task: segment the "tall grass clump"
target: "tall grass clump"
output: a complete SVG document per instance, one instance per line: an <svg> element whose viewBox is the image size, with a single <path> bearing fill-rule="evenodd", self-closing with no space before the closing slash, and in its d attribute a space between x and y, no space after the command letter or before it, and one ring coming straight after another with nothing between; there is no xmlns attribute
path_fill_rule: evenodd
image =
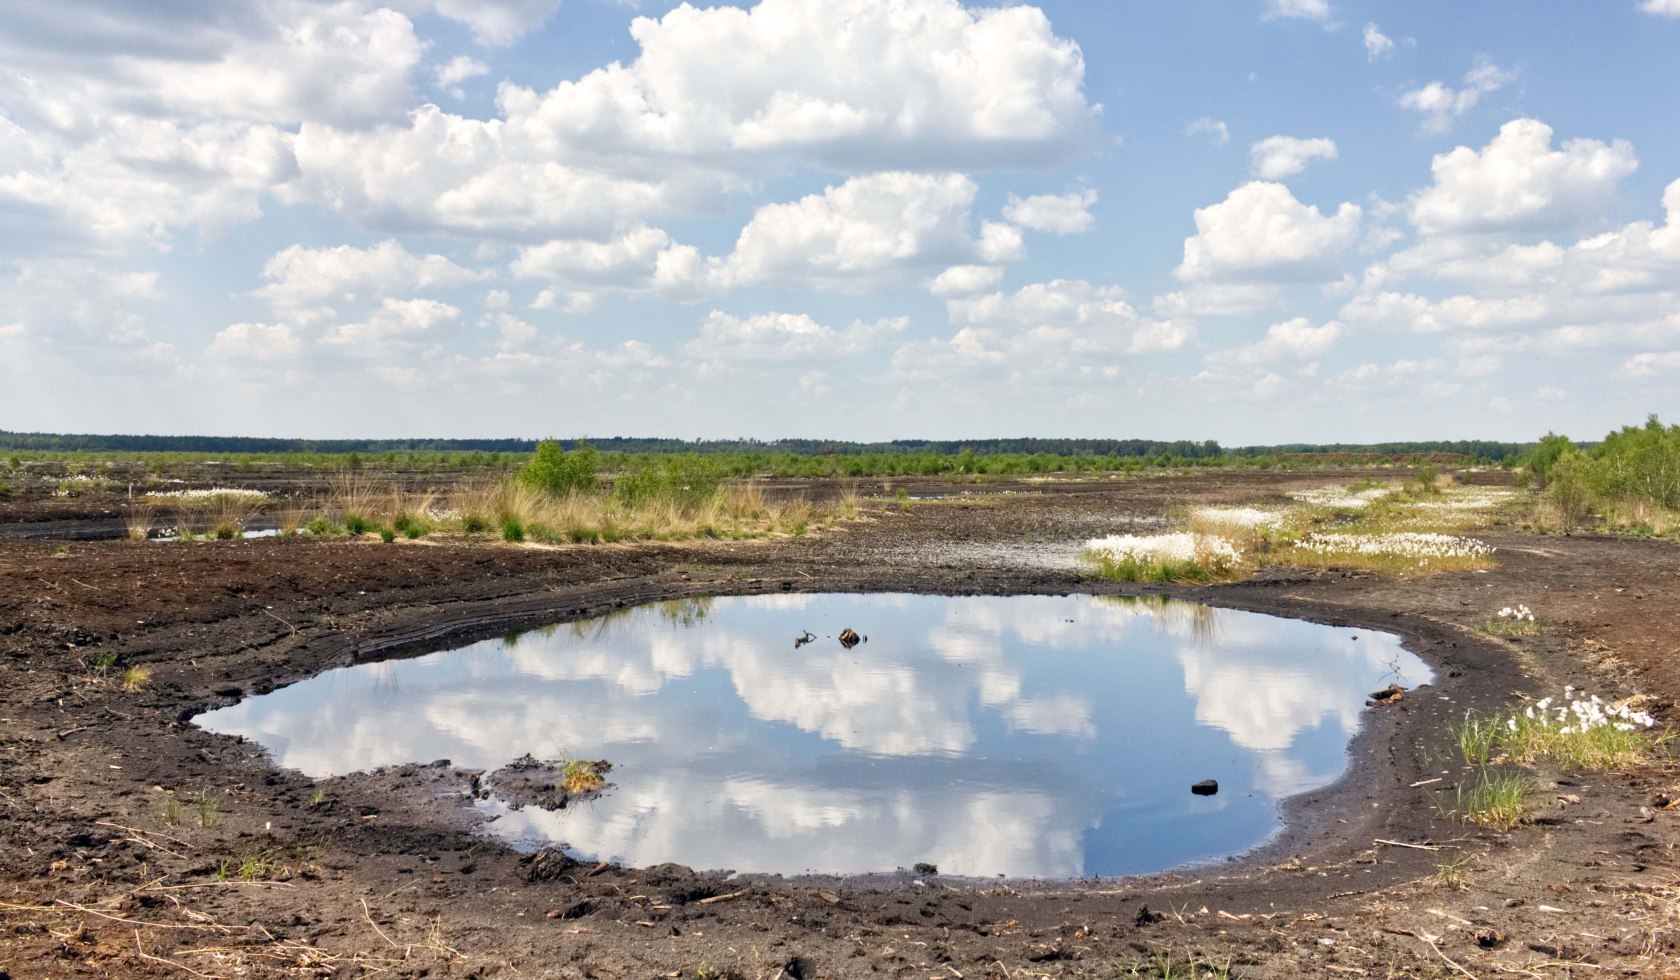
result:
<svg viewBox="0 0 1680 980"><path fill-rule="evenodd" d="M1088 541L1083 550L1085 557L1095 565L1097 576L1108 580L1126 582L1205 582L1233 578L1242 572L1242 556L1229 541L1212 535L1181 532L1158 535L1116 535Z"/></svg>
<svg viewBox="0 0 1680 980"><path fill-rule="evenodd" d="M1186 525L1192 533L1218 538L1230 542L1241 554L1262 553L1270 550L1275 544L1294 540L1294 534L1289 526L1292 515L1286 511L1261 509L1252 507L1200 507L1190 511Z"/></svg>
<svg viewBox="0 0 1680 980"><path fill-rule="evenodd" d="M129 540L139 542L148 540L151 532L153 519L153 511L149 506L137 505L129 508L126 514L126 535Z"/></svg>
<svg viewBox="0 0 1680 980"><path fill-rule="evenodd" d="M1437 805L1445 815L1464 823L1470 823L1502 831L1509 830L1519 825L1526 815L1529 802L1535 791L1533 779L1523 771L1506 769L1478 769L1454 789L1451 796L1437 800Z"/></svg>

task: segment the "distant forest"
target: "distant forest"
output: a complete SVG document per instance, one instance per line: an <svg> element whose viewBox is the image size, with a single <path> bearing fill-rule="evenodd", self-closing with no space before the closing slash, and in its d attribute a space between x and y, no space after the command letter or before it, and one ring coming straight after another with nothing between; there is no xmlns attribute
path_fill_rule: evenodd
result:
<svg viewBox="0 0 1680 980"><path fill-rule="evenodd" d="M658 438L613 437L587 440L599 451L629 454L708 454L783 453L809 456L904 455L957 455L966 451L976 455L1039 454L1059 456L1173 457L1183 459L1323 454L1393 456L1444 454L1499 461L1514 457L1534 445L1480 440L1453 440L1356 444L1294 444L1224 448L1215 441L1123 439L1007 438L952 440L907 439L872 443L822 439L736 440L690 440ZM0 432L0 450L63 452L163 452L217 454L367 454L429 452L458 453L476 452L524 454L534 452L536 439L300 439L222 436L100 435Z"/></svg>

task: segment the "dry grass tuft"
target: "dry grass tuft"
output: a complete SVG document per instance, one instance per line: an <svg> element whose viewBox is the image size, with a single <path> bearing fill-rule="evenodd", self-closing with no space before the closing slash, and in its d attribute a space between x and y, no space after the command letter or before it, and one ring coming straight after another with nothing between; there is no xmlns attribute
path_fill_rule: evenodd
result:
<svg viewBox="0 0 1680 980"><path fill-rule="evenodd" d="M143 542L149 539L153 521L154 510L151 506L131 504L126 513L126 536L130 541Z"/></svg>

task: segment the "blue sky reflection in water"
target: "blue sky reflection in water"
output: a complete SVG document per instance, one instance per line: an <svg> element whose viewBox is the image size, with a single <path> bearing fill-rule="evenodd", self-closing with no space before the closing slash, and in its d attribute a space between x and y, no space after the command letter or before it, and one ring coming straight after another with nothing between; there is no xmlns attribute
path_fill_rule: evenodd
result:
<svg viewBox="0 0 1680 980"><path fill-rule="evenodd" d="M487 803L493 832L521 841L559 840L584 857L744 871L859 873L933 862L946 874L1060 877L1141 873L1244 850L1262 842L1278 825L1277 800L1338 778L1367 693L1398 677L1408 687L1429 681L1428 668L1391 636L1177 602L1089 596L943 597L901 595L784 595L669 602L419 658L342 669L198 718L210 730L249 737L270 748L278 764L321 777L392 764L448 758L461 767L493 769L523 754L609 759L617 787L596 802L551 813ZM848 625L870 638L849 652L833 638ZM1218 796L1192 797L1191 782L1217 778ZM792 639L807 629L821 639L796 650Z"/></svg>

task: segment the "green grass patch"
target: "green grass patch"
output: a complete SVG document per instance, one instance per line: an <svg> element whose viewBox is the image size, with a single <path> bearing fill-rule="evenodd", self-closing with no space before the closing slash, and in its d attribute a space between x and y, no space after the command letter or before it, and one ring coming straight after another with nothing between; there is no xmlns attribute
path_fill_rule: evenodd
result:
<svg viewBox="0 0 1680 980"><path fill-rule="evenodd" d="M1648 761L1663 751L1670 739L1669 733L1653 731L1654 719L1625 705L1608 705L1587 696L1560 705L1547 698L1520 711L1513 710L1486 715L1470 712L1451 731L1467 764L1481 767L1500 759L1521 764L1550 763L1565 771L1618 769Z"/></svg>
<svg viewBox="0 0 1680 980"><path fill-rule="evenodd" d="M1473 854L1462 854L1443 862L1438 866L1434 878L1436 886L1456 890L1461 890L1469 886L1468 872L1474 859Z"/></svg>
<svg viewBox="0 0 1680 980"><path fill-rule="evenodd" d="M1110 581L1134 583L1211 582L1222 577L1213 570L1193 559L1185 560L1153 559L1129 557L1116 560L1093 556L1096 577Z"/></svg>
<svg viewBox="0 0 1680 980"><path fill-rule="evenodd" d="M1519 770L1499 768L1495 769L1479 769L1467 775L1449 796L1438 798L1438 808L1449 818L1501 831L1509 830L1519 825L1526 815L1529 801L1535 792L1531 775Z"/></svg>

